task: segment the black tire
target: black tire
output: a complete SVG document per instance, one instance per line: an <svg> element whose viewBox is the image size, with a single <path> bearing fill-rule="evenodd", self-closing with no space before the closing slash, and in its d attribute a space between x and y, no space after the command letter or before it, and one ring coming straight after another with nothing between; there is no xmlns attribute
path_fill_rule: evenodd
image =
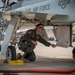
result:
<svg viewBox="0 0 75 75"><path fill-rule="evenodd" d="M74 47L72 52L73 58L74 60L75 58L75 47Z"/></svg>
<svg viewBox="0 0 75 75"><path fill-rule="evenodd" d="M8 48L6 54L6 58L7 62L11 61L12 60L16 60L16 50L14 46L8 46Z"/></svg>
<svg viewBox="0 0 75 75"><path fill-rule="evenodd" d="M0 46L0 52L1 50L1 44Z"/></svg>

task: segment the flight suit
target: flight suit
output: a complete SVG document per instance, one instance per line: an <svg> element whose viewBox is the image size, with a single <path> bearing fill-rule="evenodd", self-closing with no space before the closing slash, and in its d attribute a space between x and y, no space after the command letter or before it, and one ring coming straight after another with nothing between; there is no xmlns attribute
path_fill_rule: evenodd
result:
<svg viewBox="0 0 75 75"><path fill-rule="evenodd" d="M26 33L26 35L25 33L23 37L22 35L23 39L23 44L22 43L21 48L23 46L23 48L21 49L24 53L23 57L26 59L27 59L33 62L34 60L35 62L36 57L34 51L32 50L36 47L35 46L31 41L31 40L38 41L46 46L50 46L50 43L46 41L43 37L40 36L42 35L36 34L36 29L30 29L32 30L28 30Z"/></svg>

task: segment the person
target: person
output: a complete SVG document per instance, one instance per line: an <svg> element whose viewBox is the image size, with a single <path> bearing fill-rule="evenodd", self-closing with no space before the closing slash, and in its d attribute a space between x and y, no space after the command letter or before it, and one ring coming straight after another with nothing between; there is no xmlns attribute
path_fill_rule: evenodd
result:
<svg viewBox="0 0 75 75"><path fill-rule="evenodd" d="M42 33L44 29L44 25L42 24L37 24L35 29L31 29L26 32L27 33L23 35L25 36L22 36L20 40L23 42L21 43L19 42L20 45L19 48L20 49L24 52L24 55L21 57L27 61L33 62L37 59L36 58L34 51L35 46L36 48L37 42L37 41L45 45L46 46L50 47L50 46L54 48L55 47L57 46L55 45L50 43L45 40L40 34L41 33ZM17 55L17 59L20 59L21 54L20 53Z"/></svg>

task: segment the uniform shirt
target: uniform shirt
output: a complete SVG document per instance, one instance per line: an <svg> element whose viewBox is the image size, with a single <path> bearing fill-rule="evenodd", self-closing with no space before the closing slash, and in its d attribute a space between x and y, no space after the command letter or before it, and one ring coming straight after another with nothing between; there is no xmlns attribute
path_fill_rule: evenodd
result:
<svg viewBox="0 0 75 75"><path fill-rule="evenodd" d="M31 42L31 40L38 41L46 46L50 46L50 43L46 41L43 37L40 36L42 35L36 34L36 29L30 29L32 30L28 30L26 33L25 35L24 33L24 40L28 42Z"/></svg>

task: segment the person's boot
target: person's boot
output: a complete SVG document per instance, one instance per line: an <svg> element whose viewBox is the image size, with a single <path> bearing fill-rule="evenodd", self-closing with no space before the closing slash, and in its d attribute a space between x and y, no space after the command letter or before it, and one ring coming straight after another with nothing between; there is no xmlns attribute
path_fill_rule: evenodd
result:
<svg viewBox="0 0 75 75"><path fill-rule="evenodd" d="M22 59L25 63L29 63L32 62L24 58L21 58L21 61Z"/></svg>
<svg viewBox="0 0 75 75"><path fill-rule="evenodd" d="M16 56L16 58L17 60L22 58L21 52L20 54L19 52Z"/></svg>

